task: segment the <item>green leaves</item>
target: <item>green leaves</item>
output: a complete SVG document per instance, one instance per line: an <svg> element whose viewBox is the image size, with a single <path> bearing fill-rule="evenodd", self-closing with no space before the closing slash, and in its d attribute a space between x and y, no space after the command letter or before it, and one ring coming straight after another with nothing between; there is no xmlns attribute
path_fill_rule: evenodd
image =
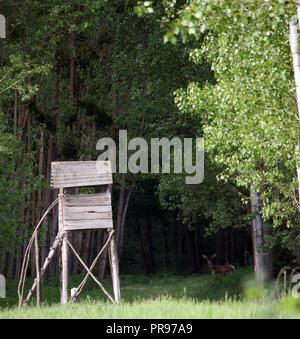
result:
<svg viewBox="0 0 300 339"><path fill-rule="evenodd" d="M295 12L295 8L285 3L273 1L222 1L209 0L191 2L179 13L179 18L170 24L167 34L169 42L175 36L185 39L199 37L205 32L202 45L190 53L190 59L199 65L205 59L210 63L216 79L216 85L190 83L186 90L175 91L175 101L182 114L189 116L200 115L203 120L206 149L210 158L222 170L216 177L223 182L234 181L237 186L246 189L253 182L264 191L264 219L273 220L274 226L280 224L290 228L297 226L297 201L293 198L296 187L295 176L295 147L298 137L297 111L288 37L288 21Z"/></svg>
<svg viewBox="0 0 300 339"><path fill-rule="evenodd" d="M134 6L134 10L135 14L139 16L140 17L146 14L150 14L154 12L153 8L151 6L153 2L154 1L138 1L137 6Z"/></svg>
<svg viewBox="0 0 300 339"><path fill-rule="evenodd" d="M4 251L9 251L15 246L19 245L17 236L21 234L22 231L25 227L24 220L21 220L21 209L30 207L26 203L26 198L33 188L32 182L40 184L39 180L33 176L34 164L35 160L32 153L23 154L23 149L24 145L17 138L7 131L7 125L2 111L0 111L0 194L2 198L0 202L0 248L1 246L0 257L1 261Z"/></svg>

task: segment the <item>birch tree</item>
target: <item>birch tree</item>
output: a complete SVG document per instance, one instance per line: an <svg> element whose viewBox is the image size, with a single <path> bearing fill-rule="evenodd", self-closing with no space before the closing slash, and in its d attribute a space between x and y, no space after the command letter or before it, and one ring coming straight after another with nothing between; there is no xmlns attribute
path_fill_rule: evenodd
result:
<svg viewBox="0 0 300 339"><path fill-rule="evenodd" d="M224 183L232 181L239 187L243 187L248 190L250 199L242 199L250 211L252 201L253 223L252 227L256 269L262 271L257 276L263 276L268 269L261 259L262 244L267 257L267 248L273 244L275 238L280 239L282 246L291 246L296 254L299 244L299 221L297 189L295 145L298 141L299 127L296 101L294 99L294 82L291 66L291 57L288 39L288 23L295 12L294 4L278 1L223 1L215 0L199 1L195 0L190 2L183 8L175 20L170 20L165 40L175 43L178 38L185 40L189 38L203 39L202 46L190 53L191 59L197 63L206 59L211 65L217 83L203 86L191 82L187 88L178 90L175 95L176 103L184 115L201 115L204 122L204 133L206 152L213 162L222 167L222 173L217 177ZM257 219L259 215L263 218L265 225L274 237L264 234L262 221ZM296 234L298 244L291 245L291 239ZM261 201L261 207L257 208L258 204L258 196Z"/></svg>
<svg viewBox="0 0 300 339"><path fill-rule="evenodd" d="M296 92L298 112L298 122L300 125L300 58L299 39L298 24L300 27L300 2L297 6L297 10L298 20L291 20L289 24L290 28L290 33L289 38L292 56L293 57L294 79L295 77ZM297 170L298 184L298 208L300 212L300 177L299 154L299 149L300 151L299 145L300 142L298 138L298 143L296 147L296 155L299 157L296 161Z"/></svg>

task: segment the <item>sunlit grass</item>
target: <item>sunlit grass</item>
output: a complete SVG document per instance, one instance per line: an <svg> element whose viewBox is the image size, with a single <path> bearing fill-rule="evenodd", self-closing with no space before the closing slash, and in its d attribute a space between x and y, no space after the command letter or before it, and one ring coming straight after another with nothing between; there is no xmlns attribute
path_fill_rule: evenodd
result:
<svg viewBox="0 0 300 339"><path fill-rule="evenodd" d="M86 300L80 302L80 303L63 306L56 304L48 306L39 307L33 306L21 311L17 311L16 309L4 310L0 313L0 318L89 318L112 319L202 319L219 318L217 319L236 318L246 318L250 319L259 318L300 318L300 309L294 305L287 305L287 302L263 301L239 301L227 300L211 302L207 300L199 302L194 300L183 298L177 299L170 297L164 297L153 300L137 301L132 303L124 301L119 305L113 305L107 302L92 301Z"/></svg>
<svg viewBox="0 0 300 339"><path fill-rule="evenodd" d="M251 278L250 270L240 269L233 274L225 277L220 276L214 277L208 274L202 274L191 276L182 276L167 274L162 274L150 277L125 275L121 277L122 301L120 305L114 305L109 302L97 286L91 280L84 291L78 302L64 306L59 305L59 279L52 279L44 284L43 291L43 307L34 307L35 299L30 306L20 311L16 308L17 304L16 292L17 282L8 282L8 298L0 301L0 318L85 318L120 319L204 319L216 318L220 319L229 318L300 318L300 300L293 298L278 299L271 293L273 286L265 286L258 288L249 282ZM76 286L80 282L81 276L76 276L70 278L70 287ZM104 283L111 292L111 284L108 278Z"/></svg>

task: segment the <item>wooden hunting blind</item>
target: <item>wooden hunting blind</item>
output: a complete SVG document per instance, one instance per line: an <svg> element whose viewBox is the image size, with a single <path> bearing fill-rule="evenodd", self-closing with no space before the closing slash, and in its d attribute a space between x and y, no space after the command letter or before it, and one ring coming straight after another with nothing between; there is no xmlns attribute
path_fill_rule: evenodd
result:
<svg viewBox="0 0 300 339"><path fill-rule="evenodd" d="M51 187L63 190L69 187L78 187L99 185L104 186L105 192L93 194L81 194L75 195L65 194L63 201L63 208L61 212L61 223L63 224L65 231L77 231L84 230L109 229L113 228L111 196L112 173L110 161L88 161L86 162L53 162L51 165Z"/></svg>
<svg viewBox="0 0 300 339"><path fill-rule="evenodd" d="M90 275L98 285L113 303L118 303L121 298L118 261L114 235L112 211L111 194L113 179L111 165L110 161L76 161L72 162L51 162L51 188L60 190L57 199L50 206L38 224L32 237L35 238L37 264L38 258L37 231L43 219L49 211L57 202L59 207L58 216L58 222L59 228L57 236L41 269L37 266L37 275L33 285L24 303L28 304L34 290L37 289L38 296L40 296L40 286L41 278L54 255L56 248L61 248L61 303L65 304L68 302L76 300L87 280ZM106 231L106 237L102 248L94 260L90 267L82 260L71 243L68 238L68 232L80 231L101 230ZM108 293L92 272L100 256L104 251L107 246L113 286L114 298ZM68 248L70 248L87 272L81 284L76 288L72 288L70 300L68 297ZM101 186L101 193L85 194L67 194L66 188L88 187L89 186ZM19 298L19 307L23 306L23 291Z"/></svg>
<svg viewBox="0 0 300 339"><path fill-rule="evenodd" d="M65 235L62 241L62 260L61 283L61 303L64 304L68 301L68 261L67 246L68 244L77 258L96 282L103 290L108 297L118 303L121 297L120 291L119 272L117 256L113 231L111 192L113 182L111 164L109 161L76 161L74 162L53 162L51 165L51 188L59 188L59 195L61 198L59 204L59 228ZM82 260L68 240L67 235L70 231L96 230L105 228L108 233L109 245L109 255L112 277L115 299L113 299L98 280L94 276L91 271ZM93 194L80 194L72 195L64 193L66 188L75 187L86 187L88 186L102 186L104 192ZM78 287L70 298L75 299L81 291Z"/></svg>

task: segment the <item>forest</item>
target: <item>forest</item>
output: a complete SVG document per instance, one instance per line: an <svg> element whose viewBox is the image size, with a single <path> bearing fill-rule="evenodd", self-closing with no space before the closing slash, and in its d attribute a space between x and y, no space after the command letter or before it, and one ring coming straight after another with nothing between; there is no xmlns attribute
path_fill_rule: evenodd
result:
<svg viewBox="0 0 300 339"><path fill-rule="evenodd" d="M134 275L142 281L154 281L162 276L181 285L180 278L204 277L215 284L234 284L234 275L252 274L256 282L273 283L285 267L294 271L300 266L300 168L299 164L300 84L300 53L298 45L298 11L300 23L300 2L275 0L171 0L149 1L125 0L42 0L0 0L0 12L6 33L0 39L0 269L17 299L17 283L21 276L23 260L29 240L36 226L59 192L51 187L51 163L69 161L96 161L101 152L97 146L98 139L110 138L121 147L120 131L126 131L128 141L141 137L149 146L154 140L192 140L192 159L195 165L198 144L194 140L204 140L204 175L201 183L187 184L185 179L191 172L178 172L175 167L176 149L171 147L169 170L126 172L117 169L113 175L112 196L113 222L122 289ZM59 213L56 205L43 220L38 235L39 259L32 247L27 275L31 283L37 274L36 267L44 262L58 232ZM82 232L69 232L68 239L88 268L109 237L104 229ZM94 275L109 283L110 275L109 254L106 247L94 268ZM60 258L57 251L44 276L43 285L59 279L61 267ZM86 273L85 269L69 250L68 274L73 279ZM231 275L211 277L212 265L233 265L235 270ZM98 193L97 186L88 188L67 188L68 193ZM300 311L299 292L296 309ZM133 154L133 148L128 149L128 156ZM149 148L147 162L152 155Z"/></svg>

